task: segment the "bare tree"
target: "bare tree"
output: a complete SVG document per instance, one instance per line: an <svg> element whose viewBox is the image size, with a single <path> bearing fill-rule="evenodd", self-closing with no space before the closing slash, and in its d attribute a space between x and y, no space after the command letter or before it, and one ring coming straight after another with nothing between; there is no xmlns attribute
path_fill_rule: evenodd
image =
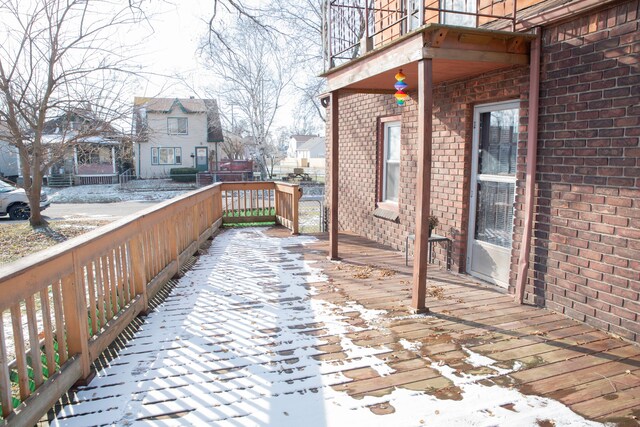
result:
<svg viewBox="0 0 640 427"><path fill-rule="evenodd" d="M0 120L7 123L9 143L18 149L25 190L29 199L31 210L31 226L46 225L39 208L43 179L49 169L76 144L91 136L101 134L114 123L130 115L129 97L125 90L134 73L129 64L131 50L126 50L118 40L123 40L131 25L139 25L145 18L140 6L143 0L130 0L124 3L116 0L0 0L0 16L2 40L0 44ZM49 139L43 137L53 118L62 119L57 138ZM85 116L80 126L74 126L72 117Z"/></svg>
<svg viewBox="0 0 640 427"><path fill-rule="evenodd" d="M251 142L248 146L251 156L260 168L263 177L271 175L267 166L274 147L270 134L276 114L281 107L284 89L295 75L287 71L276 43L275 36L253 20L240 17L234 25L219 32L219 38L209 39L203 48L203 53L207 66L224 80L222 87L218 90L220 97L238 107L240 118L246 121Z"/></svg>
<svg viewBox="0 0 640 427"><path fill-rule="evenodd" d="M323 71L323 63L328 60L324 56L327 50L322 47L327 33L326 23L324 18L328 2L324 0L302 0L295 2L284 0L272 0L269 6L270 15L279 23L278 27L283 34L288 46L287 53L292 56L291 61L292 65L296 70L297 77L294 81L295 90L298 107L296 109L296 120L309 122L322 123L326 122L325 109L320 106L319 96L325 89L325 82L323 78L316 77Z"/></svg>
<svg viewBox="0 0 640 427"><path fill-rule="evenodd" d="M320 105L319 95L326 90L325 79L317 77L330 61L327 48L329 27L326 18L330 2L323 0L301 0L294 2L287 0L271 0L268 10L271 17L278 22L277 28L283 33L288 45L299 47L286 51L291 55L295 56L295 65L298 77L294 81L299 106L297 113L299 120L308 120L312 117L326 123L325 108ZM345 36L349 44L354 40L359 40L364 36L366 19L364 7L361 1L349 1L344 4L359 24L345 27L346 32ZM358 42L350 53L353 59L359 55L360 44ZM374 0L367 0L370 12L374 7Z"/></svg>

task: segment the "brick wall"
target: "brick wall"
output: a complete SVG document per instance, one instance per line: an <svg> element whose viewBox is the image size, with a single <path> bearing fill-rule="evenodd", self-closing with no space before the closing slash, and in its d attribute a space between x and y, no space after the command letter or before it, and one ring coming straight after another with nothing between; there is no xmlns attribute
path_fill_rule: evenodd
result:
<svg viewBox="0 0 640 427"><path fill-rule="evenodd" d="M541 86L536 219L532 266L528 281L528 299L574 318L635 341L640 341L640 151L640 37L638 0L582 16L577 19L544 30Z"/></svg>
<svg viewBox="0 0 640 427"><path fill-rule="evenodd" d="M541 86L536 212L526 299L597 327L640 342L640 117L640 37L638 0L579 17L573 21L544 29ZM390 95L347 94L340 97L340 140L339 227L399 249L403 248L406 235L414 232L417 137L417 110L413 100L398 108ZM434 87L432 211L441 220L436 232L454 239L452 270L464 272L467 241L473 110L475 105L520 98L520 120L516 195L510 290L515 283L522 230L528 107L528 67L521 67ZM402 114L402 145L399 224L373 217L376 195L376 149L378 116ZM440 247L438 257L441 263L445 255Z"/></svg>
<svg viewBox="0 0 640 427"><path fill-rule="evenodd" d="M402 107L397 107L392 95L346 94L339 97L340 126L339 229L352 231L368 238L391 246L396 249L404 249L405 237L415 231L415 200L417 169L417 105L412 98ZM504 71L486 74L473 79L435 86L434 92L432 187L431 212L439 218L440 223L435 232L453 238L452 271L463 271L466 253L471 156L473 105L522 98L521 107L522 122L526 123L526 98L528 94L528 69L516 68ZM378 117L402 114L401 137L401 174L399 205L399 223L374 217L376 194L376 159ZM526 126L521 126L519 150L522 166L520 173L523 178L526 134ZM437 247L438 263L445 263L444 247ZM327 200L330 200L330 191L327 186ZM331 161L328 155L327 171Z"/></svg>

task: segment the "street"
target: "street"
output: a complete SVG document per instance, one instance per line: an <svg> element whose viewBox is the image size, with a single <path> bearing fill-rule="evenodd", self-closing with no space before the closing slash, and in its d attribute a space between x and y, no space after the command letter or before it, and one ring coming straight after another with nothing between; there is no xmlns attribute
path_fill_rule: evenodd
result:
<svg viewBox="0 0 640 427"><path fill-rule="evenodd" d="M48 220L55 220L77 218L110 219L117 219L134 213L159 203L158 201L125 201L127 202L103 203L69 203L59 204L53 203L42 213Z"/></svg>

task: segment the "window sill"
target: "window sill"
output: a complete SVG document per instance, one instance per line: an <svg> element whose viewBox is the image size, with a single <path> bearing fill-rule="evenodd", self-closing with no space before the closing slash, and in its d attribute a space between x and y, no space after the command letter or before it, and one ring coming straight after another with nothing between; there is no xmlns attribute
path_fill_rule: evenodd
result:
<svg viewBox="0 0 640 427"><path fill-rule="evenodd" d="M374 217L386 220L395 222L399 222L399 208L397 203L389 202L379 202L376 208L373 213Z"/></svg>

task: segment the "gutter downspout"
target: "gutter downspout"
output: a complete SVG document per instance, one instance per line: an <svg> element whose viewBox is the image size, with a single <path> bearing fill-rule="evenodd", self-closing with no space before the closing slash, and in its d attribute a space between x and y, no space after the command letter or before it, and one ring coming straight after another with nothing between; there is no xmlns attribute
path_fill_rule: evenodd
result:
<svg viewBox="0 0 640 427"><path fill-rule="evenodd" d="M529 265L534 209L535 185L535 178L537 166L538 119L540 75L541 37L541 30L539 26L535 30L536 38L532 41L530 53L530 83L528 113L526 171L526 178L524 196L524 213L523 232L520 246L515 295L515 302L521 304L523 303L526 282Z"/></svg>
<svg viewBox="0 0 640 427"><path fill-rule="evenodd" d="M138 162L137 173L137 178L141 179L141 173L140 169L141 165L141 149L139 141L137 144L138 148L138 154L137 158Z"/></svg>

